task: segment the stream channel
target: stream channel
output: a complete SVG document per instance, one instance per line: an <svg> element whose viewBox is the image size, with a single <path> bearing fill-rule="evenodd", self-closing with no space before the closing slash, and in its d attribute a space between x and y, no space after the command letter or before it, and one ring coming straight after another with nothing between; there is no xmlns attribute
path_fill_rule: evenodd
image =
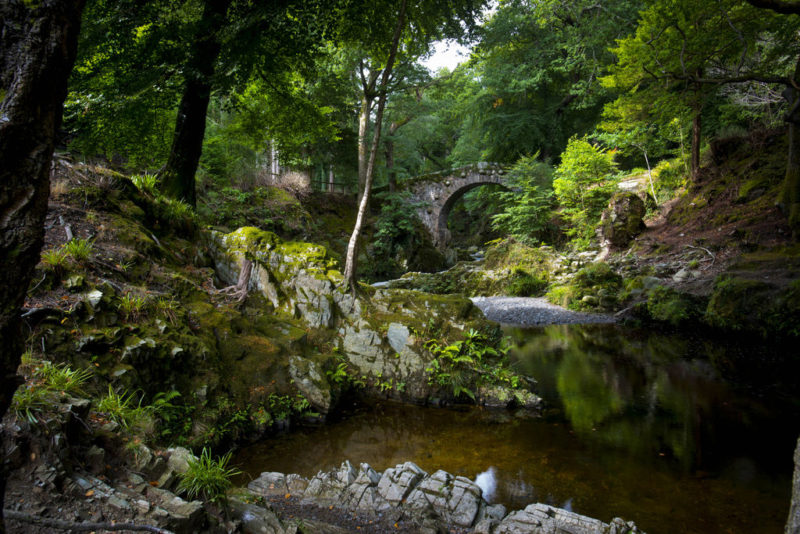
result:
<svg viewBox="0 0 800 534"><path fill-rule="evenodd" d="M649 534L695 533L699 534L782 533L789 509L793 451L800 428L800 396L796 387L800 370L791 347L776 347L734 338L711 338L680 333L666 334L609 324L506 328L516 344L512 358L519 370L538 379L538 392L549 405L540 419L521 418L512 413L473 408L453 409L425 408L388 403L359 403L324 425L295 428L285 434L242 449L233 460L249 477L257 477L263 470L296 473L309 477L349 460L355 465L363 461L380 471L410 459L431 474L438 468L474 479L482 473L480 483L490 503L502 503L512 511L533 502L543 502L607 521L617 516L633 521Z"/></svg>

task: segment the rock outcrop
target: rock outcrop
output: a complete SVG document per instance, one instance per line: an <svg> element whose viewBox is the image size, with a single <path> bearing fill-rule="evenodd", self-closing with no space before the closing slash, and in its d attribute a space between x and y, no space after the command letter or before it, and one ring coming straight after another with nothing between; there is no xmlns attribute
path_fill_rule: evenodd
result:
<svg viewBox="0 0 800 534"><path fill-rule="evenodd" d="M304 503L364 514L393 514L407 518L411 516L421 532L437 532L451 528L473 529L475 533L498 534L524 533L539 534L566 532L573 534L633 534L642 532L633 523L617 518L608 523L543 504L531 504L524 509L507 513L503 505L490 505L483 497L481 488L473 481L441 470L429 474L410 461L380 473L363 463L357 468L346 461L337 469L319 473L309 480L294 474L266 472L250 483L247 489L260 496L269 497L290 495L301 498Z"/></svg>
<svg viewBox="0 0 800 534"><path fill-rule="evenodd" d="M640 234L645 228L643 221L645 210L644 202L636 194L629 192L622 192L615 194L611 199L608 207L601 215L601 231L603 239L612 247L619 248L627 246L633 238Z"/></svg>
<svg viewBox="0 0 800 534"><path fill-rule="evenodd" d="M249 227L227 234L212 232L210 246L217 274L227 284L236 284L242 266L248 261L253 264L248 290L262 294L275 310L289 321L302 321L312 329L335 332L335 353L344 357L351 371L372 393L421 404L433 399L445 399L454 397L453 389L430 379L429 369L433 356L423 345L432 336L458 340L468 329L495 329L468 299L458 295L436 295L404 290L363 287L364 297L356 297L342 286L342 277L324 247L307 243L285 242L271 232ZM304 356L290 356L289 370L295 385L316 410L326 413L333 403L332 387L324 370L337 365L333 354L327 355L330 361L326 366L324 353L318 362L311 362ZM507 399L506 405L538 410L539 399L529 391L514 390L504 384L484 384L480 373L475 373L472 391L487 385L497 394L486 397L494 407L502 404L497 399Z"/></svg>

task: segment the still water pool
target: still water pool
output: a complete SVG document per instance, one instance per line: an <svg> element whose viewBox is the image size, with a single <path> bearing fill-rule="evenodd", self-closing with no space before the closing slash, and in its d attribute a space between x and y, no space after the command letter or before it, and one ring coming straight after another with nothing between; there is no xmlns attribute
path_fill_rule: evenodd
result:
<svg viewBox="0 0 800 534"><path fill-rule="evenodd" d="M549 407L541 419L518 418L514 414L473 408L460 410L423 408L386 403L356 405L342 419L319 426L302 428L241 450L234 460L251 478L266 470L313 476L318 470L334 468L346 460L370 463L377 471L410 460L429 472L441 469L474 479L480 474L495 488L489 500L517 509L531 502L544 502L608 521L617 515L634 521L649 534L781 533L788 514L793 450L800 428L800 397L796 388L800 366L787 349L747 343L740 339L717 339L648 333L609 325L572 325L508 331L518 346L513 353L514 366L535 378Z"/></svg>

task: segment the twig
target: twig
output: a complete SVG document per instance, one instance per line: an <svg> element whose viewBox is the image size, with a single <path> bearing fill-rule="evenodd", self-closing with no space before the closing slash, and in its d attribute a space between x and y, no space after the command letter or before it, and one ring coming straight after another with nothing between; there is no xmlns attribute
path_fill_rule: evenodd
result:
<svg viewBox="0 0 800 534"><path fill-rule="evenodd" d="M694 246L686 244L685 247L688 248L705 251L710 256L712 261L709 267L714 265L716 257L715 256L711 251L706 248L702 247Z"/></svg>
<svg viewBox="0 0 800 534"><path fill-rule="evenodd" d="M131 523L89 522L78 523L35 516L11 510L3 510L3 515L8 519L39 525L45 527L63 530L80 531L95 531L99 530L114 531L134 531L151 532L157 534L174 534L173 532L162 528L150 525L142 525Z"/></svg>
<svg viewBox="0 0 800 534"><path fill-rule="evenodd" d="M47 274L46 271L43 275L42 279L34 286L28 290L28 293L33 293L44 281L46 278Z"/></svg>

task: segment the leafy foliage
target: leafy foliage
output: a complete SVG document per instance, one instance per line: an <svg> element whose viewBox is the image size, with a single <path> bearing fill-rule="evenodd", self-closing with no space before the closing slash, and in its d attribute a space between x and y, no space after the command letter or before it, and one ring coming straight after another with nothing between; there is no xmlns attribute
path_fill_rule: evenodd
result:
<svg viewBox="0 0 800 534"><path fill-rule="evenodd" d="M141 399L137 402L133 393L123 391L118 393L109 384L107 394L98 400L97 409L101 412L105 413L110 419L120 425L122 428L130 430L141 430L151 422L150 417L152 412L152 408L147 406L143 406Z"/></svg>
<svg viewBox="0 0 800 534"><path fill-rule="evenodd" d="M91 255L93 248L93 241L89 239L78 238L74 238L64 245L64 252L76 262L81 264L87 262Z"/></svg>
<svg viewBox="0 0 800 534"><path fill-rule="evenodd" d="M75 370L64 364L54 364L50 361L33 359L29 356L22 364L32 369L30 378L25 384L16 390L12 402L12 408L17 418L24 419L33 424L38 423L38 415L52 405L57 397L65 394L76 395L85 394L84 387L93 374L89 368Z"/></svg>
<svg viewBox="0 0 800 534"><path fill-rule="evenodd" d="M228 453L217 459L212 459L210 450L204 447L199 458L189 460L187 471L181 475L181 479L178 485L178 490L187 494L190 499L200 495L205 501L215 503L223 503L227 501L226 492L232 485L231 478L240 474L240 470L228 466L231 459L231 453Z"/></svg>
<svg viewBox="0 0 800 534"><path fill-rule="evenodd" d="M552 168L544 162L538 161L538 154L521 158L514 164L509 174L508 184L513 190L494 193L505 205L503 212L492 217L492 227L496 230L504 232L524 243L535 245L551 237L555 231L551 222L554 197L552 187Z"/></svg>
<svg viewBox="0 0 800 534"><path fill-rule="evenodd" d="M508 349L491 342L487 335L470 328L463 339L449 344L441 340L433 339L426 341L425 346L434 356L426 369L429 383L451 388L455 398L463 396L475 401L475 388L482 383L492 384L500 384L514 388L519 387L519 376L505 366ZM476 374L481 378L476 381Z"/></svg>
<svg viewBox="0 0 800 534"><path fill-rule="evenodd" d="M570 225L566 232L578 248L587 246L592 238L601 214L613 193L616 183L613 173L616 167L614 160L614 153L591 143L585 138L571 138L563 155L561 163L556 170L556 178L553 183L555 194L558 200L562 218Z"/></svg>
<svg viewBox="0 0 800 534"><path fill-rule="evenodd" d="M407 270L408 264L402 264L424 245L425 234L420 222L416 216L415 210L418 206L413 203L407 193L399 193L386 196L376 223L373 238L372 252L370 260L371 275L379 279L395 278Z"/></svg>
<svg viewBox="0 0 800 534"><path fill-rule="evenodd" d="M42 251L41 256L41 261L45 268L58 276L62 274L67 270L68 264L68 256L66 251L63 247L59 247Z"/></svg>

